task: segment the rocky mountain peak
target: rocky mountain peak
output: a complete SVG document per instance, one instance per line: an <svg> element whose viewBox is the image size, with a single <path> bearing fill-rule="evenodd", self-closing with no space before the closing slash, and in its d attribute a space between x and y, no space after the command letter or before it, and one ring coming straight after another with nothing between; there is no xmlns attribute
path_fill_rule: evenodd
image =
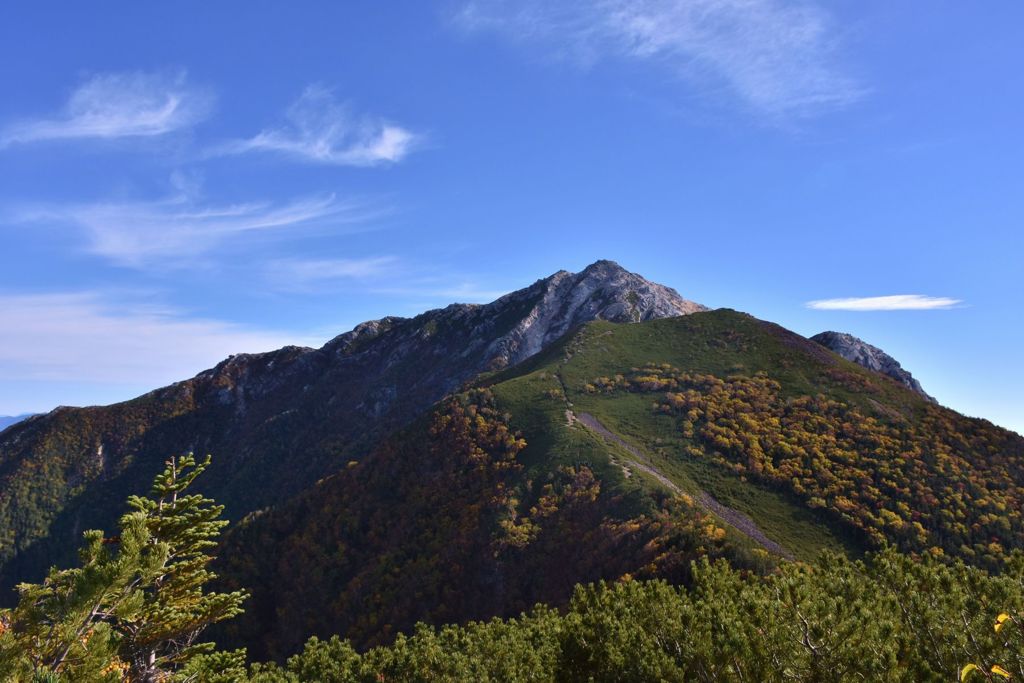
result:
<svg viewBox="0 0 1024 683"><path fill-rule="evenodd" d="M217 405L231 405L240 414L246 412L253 402L293 385L312 386L333 375L358 375L368 391L356 408L377 418L399 409L403 400L413 400L413 389L422 393L415 401L417 409L440 398L480 372L512 366L536 354L574 328L596 319L624 323L676 316L707 310L704 306L682 298L675 290L649 281L611 261L601 259L577 273L562 270L485 305L454 304L410 318L390 317L367 321L327 342L321 349L290 347L263 354L240 354L197 376L199 395L212 398ZM160 391L180 392L177 386Z"/></svg>
<svg viewBox="0 0 1024 683"><path fill-rule="evenodd" d="M850 334L831 331L826 331L811 337L811 340L831 350L846 359L856 363L868 369L888 376L934 403L935 399L925 392L920 383L891 356L880 349Z"/></svg>
<svg viewBox="0 0 1024 683"><path fill-rule="evenodd" d="M367 321L327 342L321 349L290 347L263 354L239 354L196 376L204 388L199 394L215 397L217 403L244 412L253 401L299 381L307 384L334 373L366 372L365 380L372 384L372 398L358 404L376 416L385 415L396 403L402 386L408 384L424 391L423 402L432 402L482 371L512 366L537 353L575 327L596 319L626 323L682 315L708 309L681 297L675 290L649 281L611 261L601 259L577 273L562 270L485 305L454 304L410 318L390 317Z"/></svg>
<svg viewBox="0 0 1024 683"><path fill-rule="evenodd" d="M620 274L630 274L622 266L613 260L603 259L599 259L584 268L581 274L604 277Z"/></svg>
<svg viewBox="0 0 1024 683"><path fill-rule="evenodd" d="M594 320L606 320L614 322L637 322L658 318L672 317L707 310L705 306L682 298L674 289L649 281L609 260L599 260L578 273L559 271L527 288L511 293L484 307L488 314L496 314L500 309L521 311L521 317L513 329L492 343L491 348L498 365L513 365L531 356L578 325Z"/></svg>

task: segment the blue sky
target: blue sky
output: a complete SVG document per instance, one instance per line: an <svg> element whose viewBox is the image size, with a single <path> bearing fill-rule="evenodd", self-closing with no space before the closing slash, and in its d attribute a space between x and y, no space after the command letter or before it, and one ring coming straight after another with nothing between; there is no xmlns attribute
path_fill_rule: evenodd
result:
<svg viewBox="0 0 1024 683"><path fill-rule="evenodd" d="M1024 133L1022 5L1013 2L971 3L797 2L778 0L650 0L547 3L454 0L436 3L117 3L8 3L0 19L0 415L120 400L199 371L230 353L271 349L286 343L318 344L366 319L415 313L455 301L483 302L563 268L573 270L608 257L705 305L738 308L809 335L829 328L854 333L894 354L944 404L1024 432L1024 284Z"/></svg>

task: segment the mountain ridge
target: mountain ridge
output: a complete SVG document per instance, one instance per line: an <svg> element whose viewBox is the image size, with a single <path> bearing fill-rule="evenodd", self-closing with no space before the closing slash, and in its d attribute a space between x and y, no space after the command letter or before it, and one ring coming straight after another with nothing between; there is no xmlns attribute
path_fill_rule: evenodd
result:
<svg viewBox="0 0 1024 683"><path fill-rule="evenodd" d="M25 420L36 414L32 413L25 413L23 414L8 416L0 416L0 432L3 432L6 428Z"/></svg>
<svg viewBox="0 0 1024 683"><path fill-rule="evenodd" d="M124 491L141 492L169 454L188 450L217 454L207 478L207 492L225 504L231 518L285 500L348 462L365 456L383 436L408 423L428 407L483 372L503 369L521 362L583 322L595 319L628 322L706 309L609 261L599 261L576 274L561 271L485 305L455 304L410 318L388 317L363 323L316 348L290 346L261 354L237 354L192 377L115 405L59 409L10 428L0 439L0 580L6 586L61 559L60 548L74 548L80 529L111 526Z"/></svg>

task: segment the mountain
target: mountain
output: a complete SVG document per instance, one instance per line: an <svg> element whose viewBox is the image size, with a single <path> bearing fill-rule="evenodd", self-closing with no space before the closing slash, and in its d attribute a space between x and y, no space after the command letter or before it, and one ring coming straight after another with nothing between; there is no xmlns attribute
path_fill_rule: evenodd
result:
<svg viewBox="0 0 1024 683"><path fill-rule="evenodd" d="M22 414L15 416L0 416L0 432L12 425L22 421L33 415L31 414Z"/></svg>
<svg viewBox="0 0 1024 683"><path fill-rule="evenodd" d="M169 454L190 450L215 456L199 488L227 506L228 527L216 568L223 585L252 591L245 615L216 635L222 644L246 645L256 658L289 656L309 636L343 633L360 647L389 642L419 621L438 624L514 615L536 603L563 606L579 582L658 578L687 585L694 560L721 558L747 573L769 572L788 559L812 560L827 550L854 556L889 544L911 555L962 559L985 569L998 569L1009 552L1024 547L1024 437L937 405L914 390L777 325L729 309L710 310L604 260L577 274L562 271L484 306L454 305L414 317L367 321L317 349L290 347L266 354L234 356L197 376L113 407L61 408L10 427L0 437L0 576L5 583L39 579L49 564L70 565L83 528L112 528L127 495L144 491Z"/></svg>
<svg viewBox="0 0 1024 683"><path fill-rule="evenodd" d="M831 350L844 358L873 371L880 373L889 377L934 403L935 399L925 392L919 381L914 378L910 372L902 368L901 364L882 350L850 334L831 331L826 331L813 336L811 340Z"/></svg>
<svg viewBox="0 0 1024 683"><path fill-rule="evenodd" d="M386 642L418 621L437 624L513 616L536 604L564 605L579 582L659 577L686 584L691 559L724 557L735 566L765 572L782 559L812 560L826 549L855 556L890 543L909 553L964 557L982 566L997 567L1004 552L1024 546L1024 438L980 420L966 418L777 325L724 309L624 325L593 320L514 368L483 377L377 447L370 456L325 479L286 503L251 516L228 532L218 569L227 588L246 587L253 593L247 612L218 636L218 642L244 645L258 657L282 658L296 651L306 637L342 633L360 648Z"/></svg>
<svg viewBox="0 0 1024 683"><path fill-rule="evenodd" d="M582 323L596 319L631 322L706 310L666 287L652 283L609 261L598 261L577 274L562 271L486 305L456 304L409 319L392 317L364 323L317 349L288 347L269 353L236 355L197 376L114 406L82 408L64 407L10 428L0 436L0 587L39 574L53 562L71 562L81 529L112 527L127 493L143 491L169 454L191 450L216 456L205 478L206 492L225 504L230 518L288 499L326 475L369 453L383 437L408 424L428 407L483 372L510 367L530 357Z"/></svg>

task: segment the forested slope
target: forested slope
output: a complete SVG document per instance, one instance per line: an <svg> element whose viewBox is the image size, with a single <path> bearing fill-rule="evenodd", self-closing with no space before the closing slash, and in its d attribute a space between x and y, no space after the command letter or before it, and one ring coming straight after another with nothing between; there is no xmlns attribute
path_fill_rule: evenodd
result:
<svg viewBox="0 0 1024 683"><path fill-rule="evenodd" d="M261 656L279 657L295 650L305 634L345 633L359 646L387 641L419 620L439 624L515 614L537 601L563 604L576 583L638 575L688 583L690 559L704 555L725 557L738 566L765 572L784 555L811 562L825 550L855 555L889 541L910 552L944 558L955 556L997 570L1010 550L1024 546L1019 517L1024 441L1019 436L937 406L889 378L857 366L784 329L732 311L722 310L631 325L592 322L518 367L480 378L481 389L461 394L363 460L290 503L254 517L228 535L221 568L229 584L253 589L253 606L231 635ZM610 439L577 417L590 414L616 438ZM770 545L744 529L732 513L750 520ZM948 510L934 501L949 498Z"/></svg>

